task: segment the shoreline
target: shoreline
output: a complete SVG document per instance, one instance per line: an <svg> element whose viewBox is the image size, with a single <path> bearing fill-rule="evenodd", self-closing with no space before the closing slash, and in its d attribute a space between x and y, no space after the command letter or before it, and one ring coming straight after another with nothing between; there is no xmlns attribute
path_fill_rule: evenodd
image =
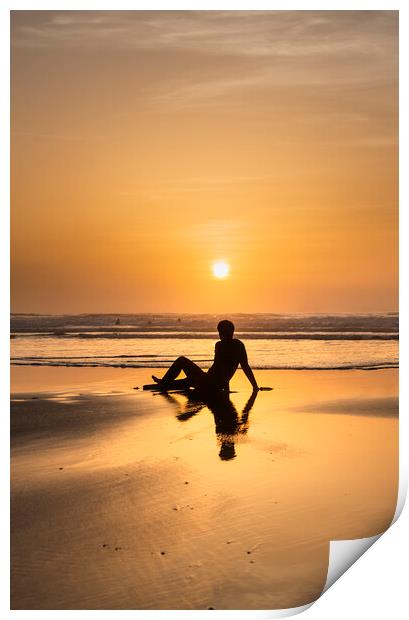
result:
<svg viewBox="0 0 409 620"><path fill-rule="evenodd" d="M68 388L75 388L93 391L97 386L108 391L118 389L132 394L135 388L141 389L145 383L151 383L151 374L160 371L164 371L164 368L155 366L139 367L85 366L53 366L11 365L10 370L10 392L12 398L19 393L53 391L59 391ZM255 374L263 379L260 384L263 384L263 380L268 384L269 378L284 377L288 374L296 373L302 376L314 375L318 373L322 373L339 378L343 376L352 376L378 373L382 376L390 377L390 386L394 385L397 390L399 367L363 368L325 368L315 369L307 368L297 369L293 368L277 369L254 369ZM243 390L247 389L242 370L239 367L230 384Z"/></svg>

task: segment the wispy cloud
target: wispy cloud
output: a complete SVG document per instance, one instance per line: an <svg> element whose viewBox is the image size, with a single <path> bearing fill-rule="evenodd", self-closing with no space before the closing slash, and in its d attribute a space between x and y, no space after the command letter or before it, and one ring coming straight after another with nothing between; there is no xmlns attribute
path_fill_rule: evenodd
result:
<svg viewBox="0 0 409 620"><path fill-rule="evenodd" d="M13 137L20 138L18 137L41 139L61 141L74 142L80 141L81 142L85 140L85 136L68 134L62 134L42 132L26 131L12 131L11 133Z"/></svg>
<svg viewBox="0 0 409 620"><path fill-rule="evenodd" d="M220 219L208 220L205 222L200 222L190 227L186 230L186 234L198 244L203 244L218 249L230 247L240 243L246 236L248 228L248 223L244 219Z"/></svg>
<svg viewBox="0 0 409 620"><path fill-rule="evenodd" d="M398 13L394 11L26 11L16 11L12 19L12 45L19 48L82 50L125 50L132 54L143 54L144 63L150 54L180 55L188 54L189 63L197 63L197 71L181 71L176 74L169 68L142 87L146 102L165 110L223 104L223 99L232 94L251 93L255 90L288 89L293 87L330 88L342 98L351 89L387 85L397 81L397 31ZM212 67L204 70L205 58L211 59ZM229 106L235 105L230 97Z"/></svg>
<svg viewBox="0 0 409 620"><path fill-rule="evenodd" d="M12 44L18 46L41 46L98 47L103 46L121 48L167 50L171 49L192 50L217 54L229 54L243 56L302 56L326 53L335 54L343 51L382 54L393 42L397 20L397 12L389 11L129 11L27 11L13 12L12 27Z"/></svg>
<svg viewBox="0 0 409 620"><path fill-rule="evenodd" d="M271 175L243 175L229 176L221 175L216 176L190 177L164 181L159 186L156 184L139 184L137 188L118 191L116 195L126 198L146 197L160 199L171 196L182 196L186 194L191 194L209 192L227 187L231 189L236 186L242 189L244 186L263 185L273 184L277 180ZM237 222L233 225L237 226ZM229 223L230 228L232 223Z"/></svg>

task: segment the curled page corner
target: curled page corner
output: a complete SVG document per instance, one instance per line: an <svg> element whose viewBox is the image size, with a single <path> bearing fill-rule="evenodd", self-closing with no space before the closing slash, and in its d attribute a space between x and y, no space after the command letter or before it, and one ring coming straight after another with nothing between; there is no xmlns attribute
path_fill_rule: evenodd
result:
<svg viewBox="0 0 409 620"><path fill-rule="evenodd" d="M322 594L326 592L373 544L379 539L382 534L378 534L372 537L350 540L330 541L329 562L328 566L327 579Z"/></svg>
<svg viewBox="0 0 409 620"><path fill-rule="evenodd" d="M287 617L299 614L305 611L311 607L315 601L311 602L301 606L286 609L282 609L272 610L267 613L269 614L263 617L267 618L280 618Z"/></svg>
<svg viewBox="0 0 409 620"><path fill-rule="evenodd" d="M386 532L382 532L372 537L350 540L330 541L329 562L326 582L322 594L326 592L373 544ZM406 470L402 472L401 467L399 482L397 502L394 515L389 527L391 527L398 519L403 509L406 500L408 483Z"/></svg>

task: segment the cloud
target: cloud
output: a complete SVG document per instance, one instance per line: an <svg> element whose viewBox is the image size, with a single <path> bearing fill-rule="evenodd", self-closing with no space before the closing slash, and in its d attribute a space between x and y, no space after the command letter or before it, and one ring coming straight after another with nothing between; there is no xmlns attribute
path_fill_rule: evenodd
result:
<svg viewBox="0 0 409 620"><path fill-rule="evenodd" d="M343 51L381 55L392 45L397 31L397 12L389 11L105 11L19 11L12 14L12 44L16 46L33 47L108 47L147 50L187 50L219 54L264 57L278 56L287 57L339 53Z"/></svg>
<svg viewBox="0 0 409 620"><path fill-rule="evenodd" d="M27 138L41 139L63 141L71 142L75 142L79 141L81 142L85 140L85 136L81 135L68 134L48 133L44 132L24 131L12 131L11 135L18 138L20 137Z"/></svg>
<svg viewBox="0 0 409 620"><path fill-rule="evenodd" d="M196 107L224 105L227 98L229 106L241 105L240 96L251 97L255 90L265 92L278 105L274 91L303 87L323 92L328 88L341 100L348 101L352 90L386 86L385 91L397 82L397 45L398 13L394 11L18 11L12 13L12 45L17 48L80 50L84 53L91 50L126 51L130 54L143 54L143 64L149 68L148 57L164 54L168 63L173 53L179 72L169 66L142 86L140 91L149 105L167 111ZM187 72L184 59L196 68ZM346 115L356 115L355 110L345 110ZM231 94L239 95L235 100Z"/></svg>

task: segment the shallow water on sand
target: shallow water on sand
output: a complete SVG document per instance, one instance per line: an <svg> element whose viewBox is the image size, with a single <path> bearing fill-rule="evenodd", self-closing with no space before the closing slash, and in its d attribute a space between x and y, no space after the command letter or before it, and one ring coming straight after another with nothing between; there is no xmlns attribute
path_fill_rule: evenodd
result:
<svg viewBox="0 0 409 620"><path fill-rule="evenodd" d="M218 339L216 327L219 317L212 315L149 315L121 315L115 319L112 315L77 315L67 316L12 315L11 357L13 365L35 365L76 367L164 367L181 354L188 356L204 368L209 367L214 353L214 341ZM398 315L390 314L346 315L278 315L272 314L232 315L236 328L236 337L243 339L246 344L251 364L256 369L350 369L354 368L373 369L398 367Z"/></svg>

